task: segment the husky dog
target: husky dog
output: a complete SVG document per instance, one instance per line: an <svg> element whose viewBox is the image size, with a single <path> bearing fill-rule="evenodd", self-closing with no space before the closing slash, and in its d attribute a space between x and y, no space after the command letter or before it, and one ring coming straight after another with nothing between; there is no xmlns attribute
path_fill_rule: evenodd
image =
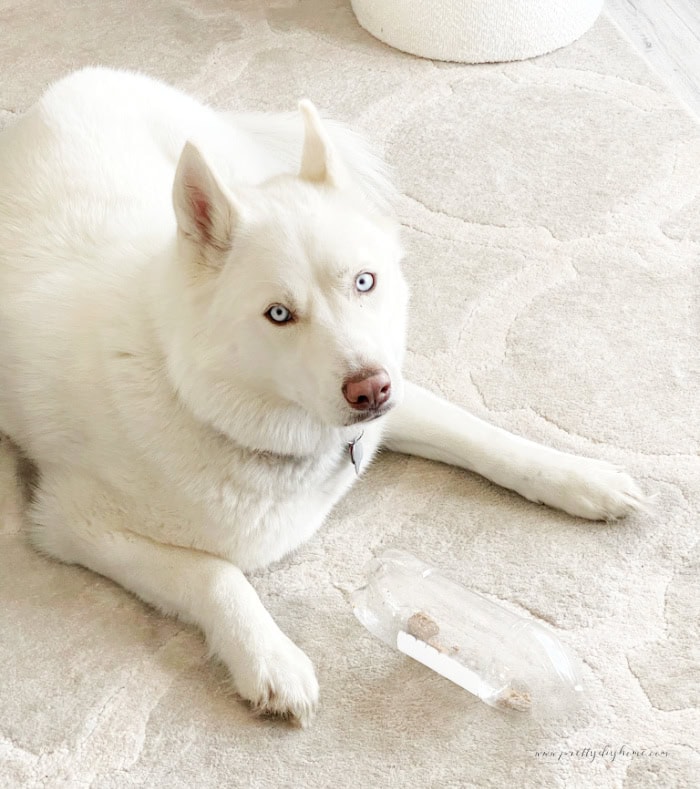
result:
<svg viewBox="0 0 700 789"><path fill-rule="evenodd" d="M88 68L57 82L23 118L0 135L0 425L6 462L10 445L34 462L40 475L26 515L30 540L42 553L108 576L160 610L201 627L211 649L229 668L237 692L258 710L308 724L320 693L311 661L276 625L243 573L281 558L310 537L381 446L467 468L530 499L587 519L615 519L643 506L644 498L631 478L612 465L546 448L489 425L402 378L408 293L402 273L399 226L390 209L391 189L382 166L359 137L338 124L322 122L312 104L305 101L290 115L233 115L214 111L172 88L139 74Z"/></svg>

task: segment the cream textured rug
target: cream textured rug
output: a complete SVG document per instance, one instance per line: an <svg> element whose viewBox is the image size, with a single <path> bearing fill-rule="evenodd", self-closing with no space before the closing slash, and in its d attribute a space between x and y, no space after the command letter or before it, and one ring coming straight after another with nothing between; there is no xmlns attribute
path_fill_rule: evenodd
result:
<svg viewBox="0 0 700 789"><path fill-rule="evenodd" d="M0 0L0 124L11 123L52 79L89 62L136 68L167 80L222 108L291 109L304 94L333 116L364 129L385 152L405 196L400 203L413 297L408 374L504 427L567 450L623 463L657 499L657 513L612 525L590 524L532 505L467 473L408 457L385 455L308 546L253 581L282 628L315 660L322 689L322 708L314 726L305 732L252 718L227 692L225 671L208 661L200 634L152 612L120 588L86 571L49 562L29 550L5 511L0 546L0 787L625 787L690 787L698 778L698 513L700 509L700 132L696 122L679 106L604 17L575 45L540 59L507 65L463 66L416 59L385 47L358 27L346 0L154 0L143 2ZM581 658L588 697L578 716L563 726L503 716L369 636L354 619L347 599L369 558L388 545L400 545L443 566L454 578L528 616L546 621Z"/></svg>

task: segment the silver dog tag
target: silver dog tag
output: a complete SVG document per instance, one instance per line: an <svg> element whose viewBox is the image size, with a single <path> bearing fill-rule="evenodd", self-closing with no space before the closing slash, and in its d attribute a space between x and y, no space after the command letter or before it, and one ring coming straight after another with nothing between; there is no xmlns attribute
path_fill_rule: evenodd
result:
<svg viewBox="0 0 700 789"><path fill-rule="evenodd" d="M350 458L355 468L356 474L359 475L361 463L363 456L363 449L361 440L365 432L362 432L357 438L350 442L348 444L350 454Z"/></svg>

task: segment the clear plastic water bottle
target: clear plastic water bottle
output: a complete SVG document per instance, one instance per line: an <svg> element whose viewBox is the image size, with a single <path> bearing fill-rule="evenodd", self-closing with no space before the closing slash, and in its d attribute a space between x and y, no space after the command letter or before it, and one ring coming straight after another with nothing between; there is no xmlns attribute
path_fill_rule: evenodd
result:
<svg viewBox="0 0 700 789"><path fill-rule="evenodd" d="M546 715L566 713L575 707L582 693L581 679L576 661L549 629L532 620L524 618L446 578L439 570L404 551L392 549L385 552L370 564L367 584L355 592L352 599L355 616L373 634L389 645L412 657L478 697L487 704L505 711Z"/></svg>

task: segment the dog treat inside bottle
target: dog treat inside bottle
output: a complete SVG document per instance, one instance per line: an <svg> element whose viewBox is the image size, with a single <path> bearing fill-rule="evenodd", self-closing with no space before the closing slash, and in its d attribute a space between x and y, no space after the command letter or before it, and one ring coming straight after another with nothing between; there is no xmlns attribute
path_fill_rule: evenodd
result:
<svg viewBox="0 0 700 789"><path fill-rule="evenodd" d="M582 689L576 662L550 630L537 622L520 616L448 579L432 566L403 551L393 549L385 552L371 563L367 583L353 595L354 614L367 629L386 643L422 663L496 708L514 713L559 714L572 708L579 699Z"/></svg>

